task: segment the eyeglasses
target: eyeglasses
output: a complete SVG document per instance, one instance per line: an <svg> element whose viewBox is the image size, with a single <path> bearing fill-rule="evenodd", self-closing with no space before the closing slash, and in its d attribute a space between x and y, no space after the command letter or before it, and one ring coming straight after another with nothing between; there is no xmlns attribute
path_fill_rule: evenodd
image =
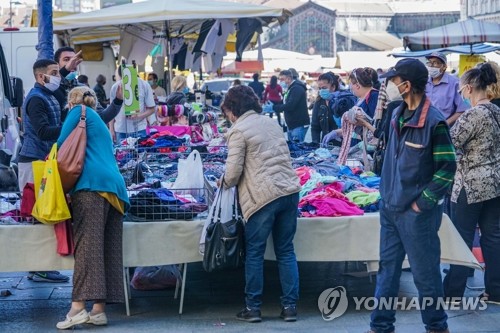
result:
<svg viewBox="0 0 500 333"><path fill-rule="evenodd" d="M463 90L469 85L467 84L464 85L460 88L459 89L457 92L459 93L457 94L462 94Z"/></svg>
<svg viewBox="0 0 500 333"><path fill-rule="evenodd" d="M432 67L441 67L442 65L443 64L439 61L427 61L426 64L427 66Z"/></svg>

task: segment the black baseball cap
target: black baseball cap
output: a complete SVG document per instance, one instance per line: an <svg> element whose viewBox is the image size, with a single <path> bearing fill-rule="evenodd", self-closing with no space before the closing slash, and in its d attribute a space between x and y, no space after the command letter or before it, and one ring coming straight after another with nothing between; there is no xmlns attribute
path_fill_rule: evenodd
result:
<svg viewBox="0 0 500 333"><path fill-rule="evenodd" d="M390 79L397 76L401 77L403 80L407 80L416 85L425 84L428 79L428 71L426 67L420 60L412 58L406 58L397 62L395 66L386 73L381 75L380 77Z"/></svg>

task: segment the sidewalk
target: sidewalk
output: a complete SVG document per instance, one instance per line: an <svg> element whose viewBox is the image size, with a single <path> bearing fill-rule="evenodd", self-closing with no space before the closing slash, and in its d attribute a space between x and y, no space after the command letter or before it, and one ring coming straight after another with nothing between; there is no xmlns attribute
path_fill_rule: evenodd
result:
<svg viewBox="0 0 500 333"><path fill-rule="evenodd" d="M298 304L299 317L296 323L286 323L279 319L280 307L279 299L280 291L277 266L275 262L265 262L265 277L264 304L262 310L263 319L262 323L251 324L237 321L234 316L243 306L244 275L242 270L228 273L205 273L199 263L189 264L183 316L178 315L179 300L173 298L174 290L151 292L132 291L131 316L127 318L124 304L109 305L107 309L109 325L105 327L95 327L91 325L79 325L75 329L79 331L88 330L103 332L245 332L364 332L369 329L369 311L365 310L356 311L353 302L349 302L349 308L341 317L328 321L324 321L318 308L318 296L326 289L343 285L346 289L349 297L373 296L374 284L366 277L357 278L344 274L346 266L342 263L299 263L301 298ZM32 282L26 278L27 272L0 273L0 290L8 289L12 292L12 296L0 297L0 331L9 333L24 332L54 332L56 322L63 319L69 308L71 299L71 282L58 284ZM462 310L448 311L450 331L454 333L461 332L500 332L500 305L489 305L485 310ZM419 311L398 311L396 326L397 332L411 333L425 332ZM400 296L412 297L417 295L410 272L402 272ZM363 270L363 264L349 263L348 272ZM482 274L478 271L469 283L480 285ZM466 296L477 296L481 291L468 291ZM71 270L63 273L71 275Z"/></svg>

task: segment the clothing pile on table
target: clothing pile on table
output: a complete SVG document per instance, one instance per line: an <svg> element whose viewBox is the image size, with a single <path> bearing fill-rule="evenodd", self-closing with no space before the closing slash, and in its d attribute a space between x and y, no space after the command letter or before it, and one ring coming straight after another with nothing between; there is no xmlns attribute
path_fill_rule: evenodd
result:
<svg viewBox="0 0 500 333"><path fill-rule="evenodd" d="M378 211L378 206L380 199L380 194L378 189L380 178L369 172L364 172L360 169L352 169L348 167L322 161L322 162L309 166L302 166L295 169L300 181L302 188L300 193L299 210L300 216L305 217L347 216L358 215L362 215L366 212L373 212Z"/></svg>

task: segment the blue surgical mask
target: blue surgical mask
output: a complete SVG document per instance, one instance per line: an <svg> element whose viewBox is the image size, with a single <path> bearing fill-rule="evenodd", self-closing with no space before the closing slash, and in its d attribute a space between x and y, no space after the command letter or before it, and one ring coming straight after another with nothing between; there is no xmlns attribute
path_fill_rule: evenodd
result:
<svg viewBox="0 0 500 333"><path fill-rule="evenodd" d="M341 128L341 118L339 117L333 116L335 122L338 128Z"/></svg>
<svg viewBox="0 0 500 333"><path fill-rule="evenodd" d="M189 93L189 89L187 86L183 88L182 92L185 94Z"/></svg>
<svg viewBox="0 0 500 333"><path fill-rule="evenodd" d="M471 103L470 98L463 98L464 103L466 104L468 108L471 108Z"/></svg>
<svg viewBox="0 0 500 333"><path fill-rule="evenodd" d="M71 81L77 78L77 77L79 73L77 71L73 71L69 73L65 78L66 80Z"/></svg>
<svg viewBox="0 0 500 333"><path fill-rule="evenodd" d="M320 89L319 91L319 95L322 99L326 100L330 100L332 96L332 94L329 89Z"/></svg>
<svg viewBox="0 0 500 333"><path fill-rule="evenodd" d="M286 90L288 88L288 84L286 82L282 81L279 82L281 83L279 83L282 88L282 89Z"/></svg>
<svg viewBox="0 0 500 333"><path fill-rule="evenodd" d="M152 80L148 80L148 84L151 86L155 85L154 84L154 81Z"/></svg>

